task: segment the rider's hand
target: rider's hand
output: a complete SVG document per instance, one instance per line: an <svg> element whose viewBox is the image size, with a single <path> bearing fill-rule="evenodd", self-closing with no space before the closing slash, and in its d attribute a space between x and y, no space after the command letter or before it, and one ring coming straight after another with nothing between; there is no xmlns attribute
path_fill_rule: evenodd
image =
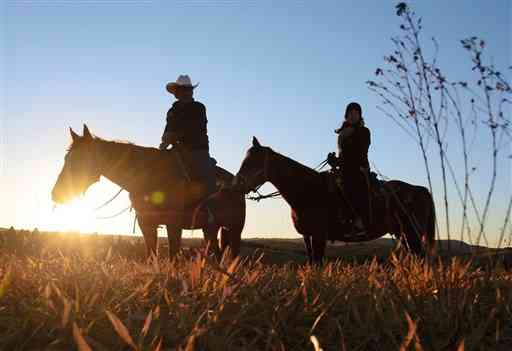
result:
<svg viewBox="0 0 512 351"><path fill-rule="evenodd" d="M170 144L162 142L159 146L159 149L162 150L166 150L169 145Z"/></svg>
<svg viewBox="0 0 512 351"><path fill-rule="evenodd" d="M177 134L173 132L165 132L162 136L162 144L165 143L168 145L173 144L174 144L177 142L178 138Z"/></svg>
<svg viewBox="0 0 512 351"><path fill-rule="evenodd" d="M331 167L335 167L337 163L337 159L338 160L334 152L332 152L328 154L327 158L327 162Z"/></svg>

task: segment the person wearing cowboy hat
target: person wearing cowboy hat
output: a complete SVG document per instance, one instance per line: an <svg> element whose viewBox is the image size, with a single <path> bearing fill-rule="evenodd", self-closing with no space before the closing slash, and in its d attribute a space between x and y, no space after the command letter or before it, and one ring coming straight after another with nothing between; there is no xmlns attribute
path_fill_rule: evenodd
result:
<svg viewBox="0 0 512 351"><path fill-rule="evenodd" d="M367 175L369 171L368 151L371 143L370 131L365 125L362 115L362 108L357 102L352 102L347 105L342 126L334 131L338 136L338 157L333 153L329 154L327 160L332 167L340 171L344 184L342 189L354 210L353 227L355 235L365 235L368 227L370 226L370 218L369 185Z"/></svg>
<svg viewBox="0 0 512 351"><path fill-rule="evenodd" d="M166 119L166 124L159 148L164 151L170 145L178 149L179 156L185 167L186 177L197 185L198 193L204 196L215 190L215 171L214 164L209 153L209 140L207 132L207 122L206 109L204 105L194 99L193 93L198 84L192 84L190 77L187 75L180 75L175 82L171 82L166 85L166 90L176 98L176 100L168 111Z"/></svg>

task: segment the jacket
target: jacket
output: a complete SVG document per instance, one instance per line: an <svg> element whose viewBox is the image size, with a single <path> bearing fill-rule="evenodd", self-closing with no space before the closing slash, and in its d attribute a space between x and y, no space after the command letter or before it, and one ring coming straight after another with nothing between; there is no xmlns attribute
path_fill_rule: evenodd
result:
<svg viewBox="0 0 512 351"><path fill-rule="evenodd" d="M207 133L207 122L206 109L203 104L192 99L191 101L175 101L167 113L166 121L167 121L164 132L164 136L168 133L174 133L176 136L176 143L185 148L190 150L197 149L209 149L209 141Z"/></svg>
<svg viewBox="0 0 512 351"><path fill-rule="evenodd" d="M357 170L361 167L369 169L368 150L371 143L371 138L369 129L362 125L351 126L345 122L338 132L338 150L342 165L342 170L350 171L353 170ZM352 131L348 129L352 127Z"/></svg>

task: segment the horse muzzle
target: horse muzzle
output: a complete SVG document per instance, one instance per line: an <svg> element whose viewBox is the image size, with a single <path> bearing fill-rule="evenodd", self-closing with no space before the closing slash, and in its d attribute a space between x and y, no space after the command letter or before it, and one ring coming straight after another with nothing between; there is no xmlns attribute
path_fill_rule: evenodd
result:
<svg viewBox="0 0 512 351"><path fill-rule="evenodd" d="M73 197L68 194L62 193L64 192L57 191L54 189L53 188L51 195L52 201L57 204L64 204L69 202L69 200L70 202L72 198Z"/></svg>

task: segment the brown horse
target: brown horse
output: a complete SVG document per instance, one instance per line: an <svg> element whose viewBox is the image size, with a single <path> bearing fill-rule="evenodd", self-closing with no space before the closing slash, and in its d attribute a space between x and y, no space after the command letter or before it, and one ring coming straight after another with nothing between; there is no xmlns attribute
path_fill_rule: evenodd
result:
<svg viewBox="0 0 512 351"><path fill-rule="evenodd" d="M339 197L332 189L328 173L320 173L278 153L267 147L261 146L257 139L253 137L253 146L249 149L232 186L246 193L257 188L268 181L274 185L291 208L291 215L296 231L303 235L309 263L320 263L323 259L327 240L338 240L346 242L373 240L388 233L396 235L407 248L417 255L424 255L431 252L435 245L435 211L432 196L426 188L395 180L384 182L382 195L373 199L372 206L373 210L372 221L367 235L360 237L349 236L346 222L339 213L345 207L340 205Z"/></svg>
<svg viewBox="0 0 512 351"><path fill-rule="evenodd" d="M132 144L105 140L91 135L85 124L82 137L71 130L72 143L65 157L65 162L52 192L52 200L57 203L66 203L85 191L103 176L129 192L132 205L136 212L138 222L144 237L148 255L157 254L157 228L161 223L166 225L169 244L169 255L173 258L177 253L181 244L182 229L202 229L209 248L219 257L228 247L233 255L239 255L241 236L245 221L245 200L243 195L229 190L220 190L203 200L200 184L185 180L183 166L179 153L175 150L161 151L155 148L143 147ZM231 183L234 176L220 167L216 167L218 187L223 183ZM219 247L217 236L219 229L221 242Z"/></svg>

